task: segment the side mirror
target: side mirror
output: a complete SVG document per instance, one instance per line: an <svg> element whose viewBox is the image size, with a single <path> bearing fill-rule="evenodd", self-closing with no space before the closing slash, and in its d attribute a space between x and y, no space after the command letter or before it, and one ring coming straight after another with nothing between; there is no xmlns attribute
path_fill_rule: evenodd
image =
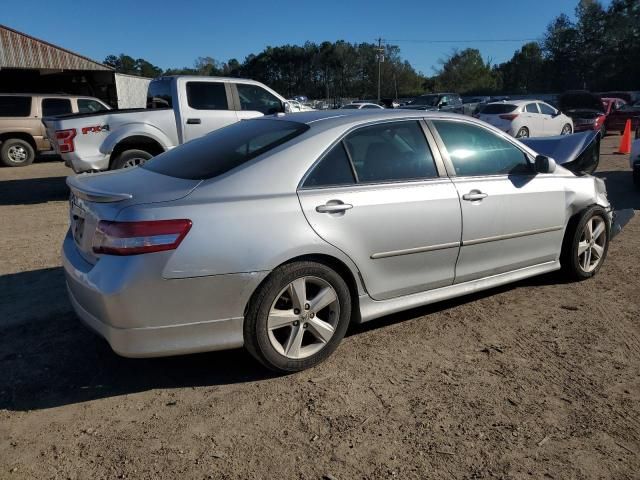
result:
<svg viewBox="0 0 640 480"><path fill-rule="evenodd" d="M542 155L538 155L535 159L535 173L553 173L556 169L556 162L552 158Z"/></svg>
<svg viewBox="0 0 640 480"><path fill-rule="evenodd" d="M291 105L289 102L285 101L281 103L283 103L283 112L287 113L291 113L292 111Z"/></svg>

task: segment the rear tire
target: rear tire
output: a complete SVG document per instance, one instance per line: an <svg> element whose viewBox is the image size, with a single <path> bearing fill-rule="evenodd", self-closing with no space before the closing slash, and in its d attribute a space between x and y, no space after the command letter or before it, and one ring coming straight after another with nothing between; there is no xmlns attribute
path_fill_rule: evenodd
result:
<svg viewBox="0 0 640 480"><path fill-rule="evenodd" d="M113 161L111 167L112 170L126 168L130 168L144 164L145 162L154 156L144 150L132 149L121 152Z"/></svg>
<svg viewBox="0 0 640 480"><path fill-rule="evenodd" d="M348 286L340 275L326 265L309 261L301 261L281 266L273 271L255 293L250 301L244 321L244 347L260 362L269 369L280 373L301 371L316 365L330 356L343 338L349 325L351 314L351 298Z"/></svg>
<svg viewBox="0 0 640 480"><path fill-rule="evenodd" d="M580 281L593 277L598 272L605 260L608 250L610 234L610 227L606 211L601 206L592 206L586 210L578 217L570 222L566 231L561 254L561 264L565 275L574 280Z"/></svg>
<svg viewBox="0 0 640 480"><path fill-rule="evenodd" d="M527 127L521 127L516 134L515 138L529 138L530 133Z"/></svg>
<svg viewBox="0 0 640 480"><path fill-rule="evenodd" d="M35 152L32 146L27 141L20 139L8 139L3 141L0 150L0 160L5 166L12 167L19 167L26 166L34 162L35 156Z"/></svg>
<svg viewBox="0 0 640 480"><path fill-rule="evenodd" d="M560 135L569 135L573 133L573 130L571 125L567 123L568 124L563 125Z"/></svg>

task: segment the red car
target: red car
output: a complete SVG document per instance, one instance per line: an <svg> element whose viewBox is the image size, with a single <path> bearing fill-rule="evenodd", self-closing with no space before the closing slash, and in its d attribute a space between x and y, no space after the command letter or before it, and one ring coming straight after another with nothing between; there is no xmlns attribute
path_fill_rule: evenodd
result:
<svg viewBox="0 0 640 480"><path fill-rule="evenodd" d="M559 109L566 115L572 118L574 126L574 132L588 131L589 130L600 131L606 119L603 103L600 96L584 90L578 91L569 91L562 94L559 98Z"/></svg>
<svg viewBox="0 0 640 480"><path fill-rule="evenodd" d="M640 101L635 102L637 103L624 105L617 110L611 112L607 117L605 123L606 130L610 132L616 131L622 133L623 133L628 118L632 120L632 131L638 129L640 126Z"/></svg>

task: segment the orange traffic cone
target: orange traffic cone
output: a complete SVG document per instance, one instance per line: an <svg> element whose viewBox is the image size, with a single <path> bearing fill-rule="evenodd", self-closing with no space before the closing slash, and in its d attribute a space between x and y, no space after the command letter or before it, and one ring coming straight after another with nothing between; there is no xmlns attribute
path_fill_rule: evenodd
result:
<svg viewBox="0 0 640 480"><path fill-rule="evenodd" d="M631 150L631 119L628 119L626 123L624 131L619 147L618 154L630 154Z"/></svg>

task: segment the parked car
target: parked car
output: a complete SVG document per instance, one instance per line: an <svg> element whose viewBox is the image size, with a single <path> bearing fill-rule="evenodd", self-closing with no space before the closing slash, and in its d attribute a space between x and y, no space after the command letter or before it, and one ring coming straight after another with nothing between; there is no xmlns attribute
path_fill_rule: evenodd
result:
<svg viewBox="0 0 640 480"><path fill-rule="evenodd" d="M365 109L383 109L385 108L375 103L372 103L356 101L349 104L344 105L339 109L352 109L356 110Z"/></svg>
<svg viewBox="0 0 640 480"><path fill-rule="evenodd" d="M405 109L429 111L436 111L436 110L455 113L463 113L462 101L460 95L455 93L434 93L420 96L399 108Z"/></svg>
<svg viewBox="0 0 640 480"><path fill-rule="evenodd" d="M51 145L46 136L42 118L48 116L72 113L104 112L111 108L100 100L92 97L48 94L0 94L0 161L3 165L13 167L29 165L34 161L36 154L51 151Z"/></svg>
<svg viewBox="0 0 640 480"><path fill-rule="evenodd" d="M623 99L617 98L612 98L602 97L602 101L605 117L607 117L612 113L623 107L626 103ZM600 131L602 136L606 136L607 132L607 123L606 118L601 127Z"/></svg>
<svg viewBox="0 0 640 480"><path fill-rule="evenodd" d="M478 96L472 97L468 96L466 97L462 97L463 107L463 113L466 115L473 115L476 111L479 105L487 103L491 100L489 96Z"/></svg>
<svg viewBox="0 0 640 480"><path fill-rule="evenodd" d="M538 100L519 100L506 103L491 103L484 106L476 117L517 138L538 137L562 135L567 135L573 133L573 123L571 119L546 103Z"/></svg>
<svg viewBox="0 0 640 480"><path fill-rule="evenodd" d="M291 112L312 111L316 110L315 109L298 101L299 100L290 99L286 101L289 103L290 109Z"/></svg>
<svg viewBox="0 0 640 480"><path fill-rule="evenodd" d="M577 176L498 129L470 117L403 110L379 110L340 115L330 112L311 112L265 117L233 124L163 154L135 169L69 177L71 225L63 245L63 262L71 303L82 320L106 339L117 353L135 358L244 347L265 365L277 371L298 371L325 360L341 341L350 323L366 322L381 316L500 285L562 268L574 279L583 280L597 274L607 254L613 217L603 180L587 175Z"/></svg>
<svg viewBox="0 0 640 480"><path fill-rule="evenodd" d="M154 156L212 131L240 120L282 112L289 108L287 101L274 91L259 82L244 79L196 76L169 76L156 78L149 84L147 109L139 109L83 114L44 119L48 138L55 139L54 146L68 165L77 173L132 167L143 163Z"/></svg>
<svg viewBox="0 0 640 480"><path fill-rule="evenodd" d="M640 127L640 101L633 104L627 104L612 112L606 117L605 124L606 130L609 132L618 132L623 133L627 120L632 120L632 131Z"/></svg>
<svg viewBox="0 0 640 480"><path fill-rule="evenodd" d="M600 131L606 119L602 99L599 95L587 91L579 90L577 91L571 91L563 93L559 98L559 109L565 114L572 118L575 132L590 130Z"/></svg>

